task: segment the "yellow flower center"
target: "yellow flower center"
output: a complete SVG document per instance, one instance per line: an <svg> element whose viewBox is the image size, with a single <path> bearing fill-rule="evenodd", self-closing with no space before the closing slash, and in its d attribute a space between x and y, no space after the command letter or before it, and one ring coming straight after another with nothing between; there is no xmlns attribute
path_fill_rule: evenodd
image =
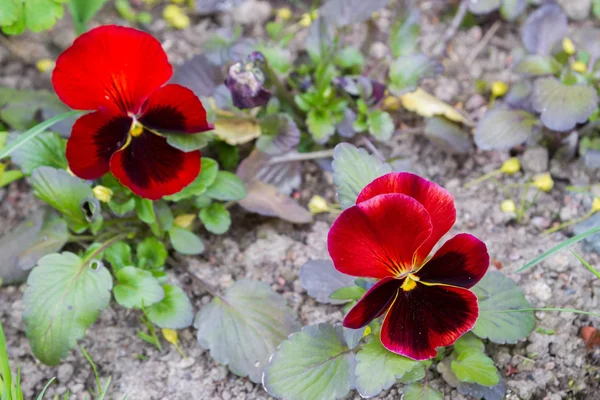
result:
<svg viewBox="0 0 600 400"><path fill-rule="evenodd" d="M129 132L132 137L136 137L140 136L143 132L144 131L144 127L138 122L134 120L130 129L130 132Z"/></svg>
<svg viewBox="0 0 600 400"><path fill-rule="evenodd" d="M416 288L419 278L413 274L409 274L405 279L401 287L403 290L407 292L412 290Z"/></svg>

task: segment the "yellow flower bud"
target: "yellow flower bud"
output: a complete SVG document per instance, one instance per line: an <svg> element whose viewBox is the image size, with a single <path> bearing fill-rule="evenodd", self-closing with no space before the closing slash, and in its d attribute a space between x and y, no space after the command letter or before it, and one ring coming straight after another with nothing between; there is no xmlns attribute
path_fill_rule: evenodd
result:
<svg viewBox="0 0 600 400"><path fill-rule="evenodd" d="M310 14L311 20L313 21L317 19L319 15L318 10L313 10Z"/></svg>
<svg viewBox="0 0 600 400"><path fill-rule="evenodd" d="M370 327L371 326L367 326L364 331L363 336L364 337L365 337L372 333L372 331Z"/></svg>
<svg viewBox="0 0 600 400"><path fill-rule="evenodd" d="M505 213L515 213L517 208L516 209L516 205L513 200L505 200L501 203L500 207L501 211Z"/></svg>
<svg viewBox="0 0 600 400"><path fill-rule="evenodd" d="M314 195L309 202L308 207L311 213L315 214L327 212L330 210L329 204L327 202L324 198L318 195Z"/></svg>
<svg viewBox="0 0 600 400"><path fill-rule="evenodd" d="M566 54L571 55L575 54L576 51L575 46L571 39L568 38L564 38L562 42L562 46L563 50Z"/></svg>
<svg viewBox="0 0 600 400"><path fill-rule="evenodd" d="M163 11L163 17L169 22L171 22L173 18L177 17L178 15L182 15L183 13L182 9L176 5L172 4L170 4L165 7Z"/></svg>
<svg viewBox="0 0 600 400"><path fill-rule="evenodd" d="M539 174L535 176L533 182L533 186L543 191L548 192L553 188L554 182L550 174L548 173L542 173L544 174Z"/></svg>
<svg viewBox="0 0 600 400"><path fill-rule="evenodd" d="M382 106L382 108L386 111L397 111L400 107L401 103L399 99L397 97L393 96L386 96L383 101Z"/></svg>
<svg viewBox="0 0 600 400"><path fill-rule="evenodd" d="M599 197L595 197L593 200L592 209L593 212L597 212L600 211L600 199Z"/></svg>
<svg viewBox="0 0 600 400"><path fill-rule="evenodd" d="M519 159L515 157L512 157L504 162L501 167L500 170L502 173L510 175L514 174L520 171L521 167Z"/></svg>
<svg viewBox="0 0 600 400"><path fill-rule="evenodd" d="M186 229L190 227L194 221L197 215L193 214L183 214L178 216L174 219L174 225L180 228Z"/></svg>
<svg viewBox="0 0 600 400"><path fill-rule="evenodd" d="M292 13L290 9L286 7L284 8L282 8L278 9L276 15L278 19L286 21L290 19L292 17Z"/></svg>
<svg viewBox="0 0 600 400"><path fill-rule="evenodd" d="M36 64L36 66L39 72L44 73L53 69L55 65L54 61L50 59L44 58L46 59L40 59Z"/></svg>
<svg viewBox="0 0 600 400"><path fill-rule="evenodd" d="M182 13L174 17L169 21L172 26L177 29L184 29L190 26L190 18L186 15Z"/></svg>
<svg viewBox="0 0 600 400"><path fill-rule="evenodd" d="M373 12L371 15L371 19L375 19L379 18L380 14L379 12Z"/></svg>
<svg viewBox="0 0 600 400"><path fill-rule="evenodd" d="M310 14L306 13L302 15L300 20L299 23L301 26L307 28L311 26L312 20Z"/></svg>
<svg viewBox="0 0 600 400"><path fill-rule="evenodd" d="M503 96L507 93L508 89L508 85L505 83L501 81L496 81L492 83L491 87L492 95L495 97L499 97Z"/></svg>
<svg viewBox="0 0 600 400"><path fill-rule="evenodd" d="M92 191L94 195L99 201L107 203L111 200L113 193L113 192L110 188L100 185L96 185L92 190Z"/></svg>
<svg viewBox="0 0 600 400"><path fill-rule="evenodd" d="M584 62L580 61L577 61L571 64L571 69L572 67L573 71L580 73L585 73L587 70L587 66Z"/></svg>
<svg viewBox="0 0 600 400"><path fill-rule="evenodd" d="M185 0L171 0L171 2L175 4L182 5L187 1Z"/></svg>
<svg viewBox="0 0 600 400"><path fill-rule="evenodd" d="M167 328L163 328L162 330L162 334L165 339L168 342L176 346L177 346L178 342L178 336L177 331Z"/></svg>

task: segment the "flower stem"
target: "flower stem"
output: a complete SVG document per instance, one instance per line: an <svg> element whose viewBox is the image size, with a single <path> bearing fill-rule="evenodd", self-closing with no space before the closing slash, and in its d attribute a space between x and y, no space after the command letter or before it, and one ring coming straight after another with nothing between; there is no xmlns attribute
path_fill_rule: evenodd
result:
<svg viewBox="0 0 600 400"><path fill-rule="evenodd" d="M324 150L306 153L298 153L296 152L287 154L282 156L274 157L267 164L273 164L287 162L298 161L319 159L332 157L334 150L329 148L328 150Z"/></svg>
<svg viewBox="0 0 600 400"><path fill-rule="evenodd" d="M542 234L548 234L556 232L564 228L577 223L584 221L593 215L596 212L593 210L588 211L584 216L567 221L559 225L552 228L550 228L542 232Z"/></svg>
<svg viewBox="0 0 600 400"><path fill-rule="evenodd" d="M473 180L464 185L463 188L468 188L478 184L484 181L493 177L495 177L501 174L503 172L499 169L497 169L481 176L480 177Z"/></svg>

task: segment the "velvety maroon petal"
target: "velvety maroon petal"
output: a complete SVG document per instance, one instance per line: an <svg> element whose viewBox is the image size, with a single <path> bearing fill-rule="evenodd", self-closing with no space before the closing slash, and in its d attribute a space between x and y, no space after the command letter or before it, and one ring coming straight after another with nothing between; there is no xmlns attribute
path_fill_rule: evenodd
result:
<svg viewBox="0 0 600 400"><path fill-rule="evenodd" d="M415 262L418 266L424 262L435 245L450 229L454 225L456 218L456 211L452 195L446 190L440 186L430 181L424 179L414 174L402 172L403 173L390 173L376 179L362 190L357 199L357 204L370 199L378 195L392 193L399 193L407 195L415 199L423 205L428 212L430 216L433 229L431 235L427 241L418 249Z"/></svg>
<svg viewBox="0 0 600 400"><path fill-rule="evenodd" d="M396 296L396 293L399 289L404 279L397 279L392 277L388 277L379 281L368 291L365 294L350 311L345 318L343 324L346 328L357 329L365 326L384 312L385 312Z"/></svg>
<svg viewBox="0 0 600 400"><path fill-rule="evenodd" d="M489 266L489 255L485 244L474 236L469 234L459 234L446 242L435 254L416 274L421 281L432 283L438 283L468 288L474 286L485 274Z"/></svg>
<svg viewBox="0 0 600 400"><path fill-rule="evenodd" d="M183 152L168 145L165 138L145 130L140 136L132 138L129 145L114 154L110 161L110 170L119 181L134 193L142 197L155 200L178 192L191 183L198 175L200 171L200 151Z"/></svg>
<svg viewBox="0 0 600 400"><path fill-rule="evenodd" d="M81 35L58 57L52 76L52 83L59 98L70 107L79 110L118 110L124 114L130 113L137 114L148 96L168 81L172 74L172 68L160 43L149 34L132 28L108 25L93 29Z"/></svg>
<svg viewBox="0 0 600 400"><path fill-rule="evenodd" d="M437 347L452 345L462 335L473 328L478 316L478 308L477 297L467 289L442 285L428 286L417 282L415 287L409 291L399 290L396 298L385 317L382 327L380 336L383 346L393 352L417 360L425 360L435 357Z"/></svg>
<svg viewBox="0 0 600 400"><path fill-rule="evenodd" d="M98 111L79 117L73 126L71 136L67 142L66 155L71 171L77 176L83 179L96 179L109 172L109 162L112 155L124 144L132 122L131 118L120 115L113 115Z"/></svg>
<svg viewBox="0 0 600 400"><path fill-rule="evenodd" d="M142 125L163 132L179 132L194 133L203 132L214 128L212 124L208 123L206 111L198 97L190 90L182 86L175 84L170 84L161 88L152 94L147 100L143 107L140 121Z"/></svg>
<svg viewBox="0 0 600 400"><path fill-rule="evenodd" d="M348 275L381 279L390 276L397 276L412 269L413 263L413 255L431 234L432 229L429 215L421 203L410 197L402 194L385 194L370 199L347 209L338 217L329 231L328 240L328 249L335 266L339 271Z"/></svg>

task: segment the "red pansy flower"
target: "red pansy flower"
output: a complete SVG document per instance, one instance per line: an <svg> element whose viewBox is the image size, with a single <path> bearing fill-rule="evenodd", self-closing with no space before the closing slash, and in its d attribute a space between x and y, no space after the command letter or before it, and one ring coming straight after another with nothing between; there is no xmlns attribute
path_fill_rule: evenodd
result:
<svg viewBox="0 0 600 400"><path fill-rule="evenodd" d="M67 144L66 156L73 173L82 179L96 179L111 171L118 180L137 195L154 200L178 192L193 181L200 172L200 151L184 152L168 145L165 135L172 132L194 134L212 129L206 118L206 112L199 99L187 88L174 84L164 85L172 76L172 68L159 42L150 35L135 29L111 25L98 27L78 37L71 46L58 57L52 77L52 83L59 98L71 108L79 110L94 110L76 120Z"/></svg>
<svg viewBox="0 0 600 400"><path fill-rule="evenodd" d="M472 235L459 234L449 240L430 258L427 257L435 245L452 227L456 218L456 212L451 194L436 184L409 173L390 173L373 181L359 193L356 205L345 210L333 224L328 237L328 249L335 266L340 272L354 276L380 279L350 311L344 320L344 327L356 329L363 327L376 318L385 315L380 336L383 345L390 351L419 361L435 357L437 347L451 345L463 334L472 329L478 316L477 297L469 289L483 277L489 265L489 258L485 244Z"/></svg>

